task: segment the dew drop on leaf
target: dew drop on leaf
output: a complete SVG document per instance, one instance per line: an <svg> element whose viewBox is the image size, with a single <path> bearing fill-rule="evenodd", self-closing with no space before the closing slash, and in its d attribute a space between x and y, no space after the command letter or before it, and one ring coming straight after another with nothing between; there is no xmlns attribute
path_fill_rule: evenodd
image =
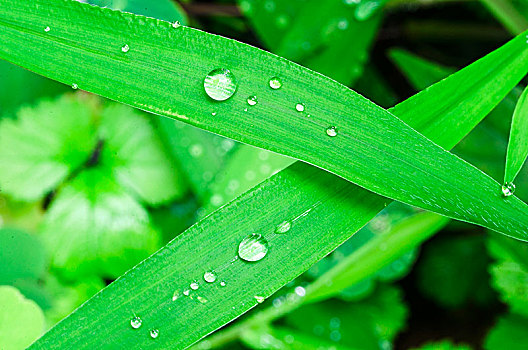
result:
<svg viewBox="0 0 528 350"><path fill-rule="evenodd" d="M122 46L121 50L123 53L127 53L130 49L129 45L128 44L124 44L126 45Z"/></svg>
<svg viewBox="0 0 528 350"><path fill-rule="evenodd" d="M220 284L220 286L225 287L226 286L226 282L225 281L221 281Z"/></svg>
<svg viewBox="0 0 528 350"><path fill-rule="evenodd" d="M264 258L268 251L268 243L266 239L260 234L255 233L250 235L243 239L239 245L238 250L238 254L241 259L252 262L262 260L260 259Z"/></svg>
<svg viewBox="0 0 528 350"><path fill-rule="evenodd" d="M258 100L256 96L251 96L247 98L247 103L251 106L253 106L257 104L258 102Z"/></svg>
<svg viewBox="0 0 528 350"><path fill-rule="evenodd" d="M514 194L516 187L512 182L509 182L502 185L502 193L504 197L508 197Z"/></svg>
<svg viewBox="0 0 528 350"><path fill-rule="evenodd" d="M280 234L285 233L289 231L291 227L291 222L287 221L283 221L283 222L279 224L276 228L274 232Z"/></svg>
<svg viewBox="0 0 528 350"><path fill-rule="evenodd" d="M305 109L305 108L304 104L300 103L298 103L295 108L297 108L295 109L299 112L303 112Z"/></svg>
<svg viewBox="0 0 528 350"><path fill-rule="evenodd" d="M204 87L206 92L208 96L214 100L219 101L224 101L228 99L233 96L236 91L237 87L237 83L234 74L227 69L220 68L212 70L205 78L204 81Z"/></svg>
<svg viewBox="0 0 528 350"><path fill-rule="evenodd" d="M269 85L272 89L276 90L281 88L282 87L282 83L280 79L278 77L274 77L269 80Z"/></svg>
<svg viewBox="0 0 528 350"><path fill-rule="evenodd" d="M51 29L48 25L44 30L45 32L49 32Z"/></svg>
<svg viewBox="0 0 528 350"><path fill-rule="evenodd" d="M205 272L203 277L206 282L211 283L215 282L216 280L216 273L215 275L214 271L209 271Z"/></svg>
<svg viewBox="0 0 528 350"><path fill-rule="evenodd" d="M197 282L193 282L190 284L190 288L193 290L197 290L199 288L199 284Z"/></svg>
<svg viewBox="0 0 528 350"><path fill-rule="evenodd" d="M204 304L208 302L209 301L205 298L201 296L198 296L197 299L201 304Z"/></svg>
<svg viewBox="0 0 528 350"><path fill-rule="evenodd" d="M130 320L131 327L135 329L137 329L141 327L142 323L141 317L135 316Z"/></svg>
<svg viewBox="0 0 528 350"><path fill-rule="evenodd" d="M178 28L181 27L181 23L178 21L176 21L172 23L172 27L174 28Z"/></svg>
<svg viewBox="0 0 528 350"><path fill-rule="evenodd" d="M326 129L326 131L327 135L331 137L334 137L338 135L338 132L336 127L335 126L331 126Z"/></svg>
<svg viewBox="0 0 528 350"><path fill-rule="evenodd" d="M254 296L255 299L259 304L264 302L265 300L265 298L261 296Z"/></svg>
<svg viewBox="0 0 528 350"><path fill-rule="evenodd" d="M186 296L189 296L190 294L190 290L186 290L182 293Z"/></svg>
<svg viewBox="0 0 528 350"><path fill-rule="evenodd" d="M72 89L77 90L78 89L78 85L75 83L72 84Z"/></svg>
<svg viewBox="0 0 528 350"><path fill-rule="evenodd" d="M157 329L152 329L150 332L150 334L151 338L156 339L159 335L159 330Z"/></svg>

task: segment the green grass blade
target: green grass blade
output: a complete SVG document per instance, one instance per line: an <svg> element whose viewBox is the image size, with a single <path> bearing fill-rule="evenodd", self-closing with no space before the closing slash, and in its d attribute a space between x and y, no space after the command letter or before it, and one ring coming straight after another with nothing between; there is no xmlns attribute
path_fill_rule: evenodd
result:
<svg viewBox="0 0 528 350"><path fill-rule="evenodd" d="M381 195L461 220L478 224L518 238L525 238L528 227L525 204L514 197L506 201L501 197L499 184L473 167L434 144L388 112L334 81L285 60L244 44L185 27L174 28L170 23L96 7L71 1L40 0L29 3L20 0L15 3L2 0L0 4L0 36L5 44L0 49L0 56L25 67L63 82L76 83L80 88L153 112L175 118L234 139L296 158L320 167ZM453 89L482 91L491 80L486 74L481 80L474 79L472 83L456 81L457 85L436 92L435 99L430 97L425 101L415 97L407 103L421 106L414 114L423 117L416 121L406 117L402 106L397 106L394 112L415 126L429 113L433 104L455 105ZM202 87L205 76L214 68L229 68L238 79L238 90L234 97L224 102L213 101L205 94ZM513 80L526 71L528 52L524 36L520 36L484 59L508 65ZM449 128L433 123L435 133L443 136L433 139L440 143L450 133L460 136L464 128ZM489 102L504 92L508 84L503 83L489 96L471 95ZM281 89L271 90L268 79L279 76L283 84ZM338 137L328 137L326 130L330 125L338 128ZM253 95L258 96L260 103L249 107L245 99ZM295 103L305 103L305 112L296 112ZM90 35L79 35L90 27ZM463 116L464 109L457 108L456 113Z"/></svg>
<svg viewBox="0 0 528 350"><path fill-rule="evenodd" d="M352 235L388 204L386 200L350 183L346 183L346 191L340 192L342 180L302 163L296 163L219 210L177 238L156 254L129 272L54 328L33 346L38 349L51 349L69 346L80 349L101 347L101 339L107 339L107 334L113 334L112 341L128 346L184 348L256 305L254 295L266 297L300 274L309 266ZM271 251L260 263L239 265L241 274L233 270L224 271L217 279L228 282L224 290L216 284L212 290L203 284L198 291L215 294L205 306L194 299L177 299L181 304L171 304L173 292L187 289L189 281L198 280L206 269L216 268L213 258L225 263L236 254L236 245L248 232L259 232L269 236L277 223L304 213L314 206L308 215L309 224L295 224L284 236L270 235L282 241L271 240ZM437 84L450 85L452 79L464 77L469 80L480 76L473 73L491 71L497 62L490 60L480 60L472 65L481 69L465 69ZM445 123L456 126L460 121L456 115L447 120L441 112L445 109L456 108L468 100L472 101L472 96L455 90L459 97L453 106L443 108L430 116L431 120L442 117ZM502 82L512 88L523 75L511 76L508 66L500 66L489 79ZM485 100L479 100L465 118L475 125L488 113L477 106ZM134 312L144 318L144 328L136 332L130 328L129 321ZM159 327L161 334L154 343L148 336L148 327ZM260 279L240 280L238 276L258 275ZM496 105L504 97L494 95ZM261 208L266 208L267 215L260 217ZM433 134L434 130L426 128L424 132ZM412 116L412 105L406 114ZM307 217L300 215L300 223ZM332 241L327 244L325 235ZM234 310L225 315L225 310ZM426 96L429 91L419 93ZM494 90L496 86L487 86Z"/></svg>
<svg viewBox="0 0 528 350"><path fill-rule="evenodd" d="M507 153L504 181L506 183L512 183L520 171L527 158L528 154L528 88L523 91L523 92L517 103L513 116Z"/></svg>
<svg viewBox="0 0 528 350"><path fill-rule="evenodd" d="M528 21L516 8L510 0L480 0L490 11L503 25L505 28L513 34L518 34L527 29L528 27Z"/></svg>

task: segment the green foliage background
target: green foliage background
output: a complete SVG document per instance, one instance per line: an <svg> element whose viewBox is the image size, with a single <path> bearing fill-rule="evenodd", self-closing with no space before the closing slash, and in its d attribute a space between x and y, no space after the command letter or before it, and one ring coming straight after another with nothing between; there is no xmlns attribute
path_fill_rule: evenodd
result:
<svg viewBox="0 0 528 350"><path fill-rule="evenodd" d="M23 349L93 295L202 218L293 163L293 159L237 142L172 120L143 112L39 76L0 60L0 285L0 349ZM350 239L245 316L197 344L195 348L310 349L525 349L528 345L528 245L478 227L445 219L401 203L392 203ZM436 82L496 48L527 27L528 9L521 1L488 1L477 2L400 0L322 1L309 0L277 1L268 0L200 1L92 0L92 4L187 25L250 43L313 69L357 90L381 106L389 107ZM453 151L501 183L503 178L512 116L524 83L519 84ZM406 230L431 238L418 247L419 241L377 265L365 258L355 262L376 266L360 275L352 264L363 249L377 245L380 250L391 237ZM515 181L519 198L528 199L524 143L508 145L520 151L507 160L521 171ZM515 130L525 129L523 102L518 105ZM301 305L299 301L313 287L315 301ZM344 278L355 273L362 278ZM120 348L110 342L105 347Z"/></svg>

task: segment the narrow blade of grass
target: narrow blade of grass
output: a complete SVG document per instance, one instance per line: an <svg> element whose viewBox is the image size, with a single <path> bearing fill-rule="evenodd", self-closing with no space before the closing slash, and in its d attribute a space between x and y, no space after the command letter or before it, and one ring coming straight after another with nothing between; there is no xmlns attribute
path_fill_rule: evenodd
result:
<svg viewBox="0 0 528 350"><path fill-rule="evenodd" d="M523 92L519 99L514 112L512 121L507 153L504 181L506 183L512 183L520 171L527 158L528 154L528 88L523 91Z"/></svg>
<svg viewBox="0 0 528 350"><path fill-rule="evenodd" d="M528 228L527 205L515 197L504 200L501 196L499 184L475 168L436 145L390 113L336 82L290 62L247 45L182 26L175 28L169 23L140 16L103 9L72 1L37 0L32 2L0 0L0 36L4 43L0 49L0 56L25 67L63 82L74 83L80 88L156 113L175 118L234 139L305 161L327 170L378 194L464 221L475 223L520 239L526 238ZM488 95L474 94L472 90L481 91L493 80L475 70L473 80L455 81L456 85L437 91L425 100L420 97L409 100L418 109L412 114L417 120L405 116L404 107L398 106L392 111L416 127L430 115L433 104L456 105L454 90L461 90L488 103L477 104L485 110L496 95L504 94L509 84L502 83ZM214 101L203 91L203 81L207 74L217 68L229 68L237 78L238 86L235 96L223 102ZM501 56L492 54L486 57L508 66L514 80L527 69L528 57L525 38L521 35L505 46ZM452 128L433 121L434 141L441 143L451 133L456 140L465 133L463 127ZM282 88L270 89L269 79L277 76L282 82ZM254 106L247 105L247 96L258 96L260 102ZM298 102L304 104L304 112L296 111Z"/></svg>

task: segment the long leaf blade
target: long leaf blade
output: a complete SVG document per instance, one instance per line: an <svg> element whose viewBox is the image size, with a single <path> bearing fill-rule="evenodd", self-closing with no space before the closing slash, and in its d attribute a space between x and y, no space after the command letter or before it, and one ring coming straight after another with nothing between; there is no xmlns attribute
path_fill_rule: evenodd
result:
<svg viewBox="0 0 528 350"><path fill-rule="evenodd" d="M527 158L528 154L528 87L522 93L517 103L513 116L507 152L504 182L507 183L512 183L520 171Z"/></svg>
<svg viewBox="0 0 528 350"><path fill-rule="evenodd" d="M234 139L296 158L325 169L378 194L464 221L478 224L521 239L527 237L528 221L526 204L514 197L506 201L501 198L500 185L478 170L437 146L388 112L338 83L285 60L244 44L185 27L175 28L169 23L70 1L39 0L29 3L19 0L14 7L12 1L0 0L0 36L5 43L0 49L0 56L60 81L77 84L81 88L153 112L175 118ZM221 103L208 98L202 88L204 77L214 68L229 68L239 80L238 91L233 98ZM525 38L520 36L507 44L509 56L496 57L504 62L514 56L523 63L511 69L524 70L528 59ZM275 75L282 79L283 87L278 90L270 90L269 79ZM252 108L247 108L246 96L258 95L260 103ZM337 137L326 136L326 128L336 126L339 133ZM305 103L307 116L296 111L295 103ZM452 102L452 93L443 91L447 101ZM92 29L89 35L81 35L86 28ZM55 60L59 52L62 60ZM440 130L442 136L449 131ZM500 88L495 94L504 93Z"/></svg>

